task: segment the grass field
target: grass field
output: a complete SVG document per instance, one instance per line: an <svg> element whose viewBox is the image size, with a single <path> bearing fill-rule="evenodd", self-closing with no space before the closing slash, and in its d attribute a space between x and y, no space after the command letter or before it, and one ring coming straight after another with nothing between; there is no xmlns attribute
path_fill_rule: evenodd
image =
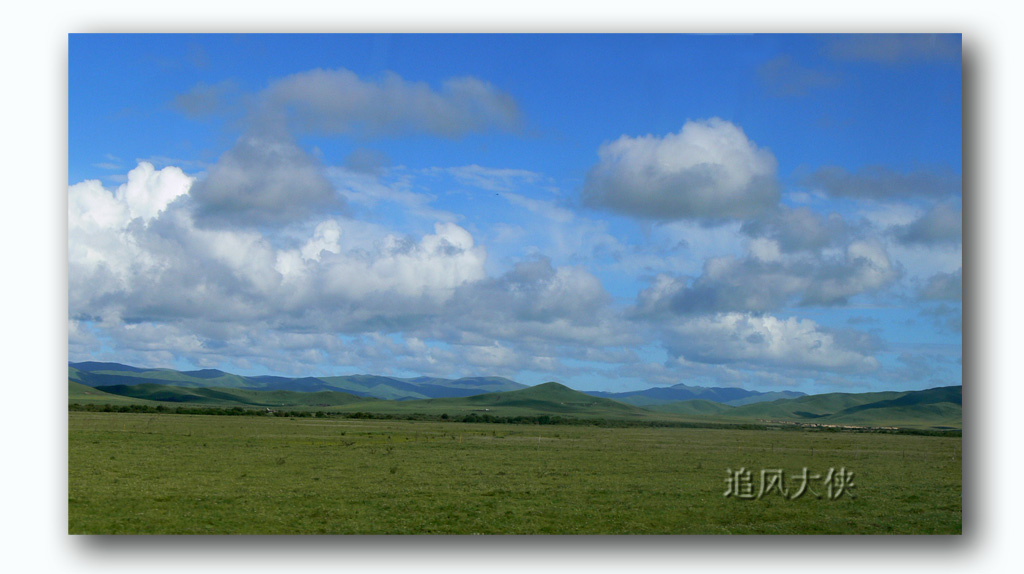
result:
<svg viewBox="0 0 1024 574"><path fill-rule="evenodd" d="M416 421L69 412L68 528L70 533L235 534L575 534L961 534L962 513L961 438L888 434L667 428L625 428L451 423ZM743 467L757 479L761 469L781 469L793 495L793 478L804 468L823 477L830 468L853 471L853 487L834 500L826 496L823 482L811 483L821 498L808 494L796 499L773 492L753 501L726 496L728 471Z"/></svg>

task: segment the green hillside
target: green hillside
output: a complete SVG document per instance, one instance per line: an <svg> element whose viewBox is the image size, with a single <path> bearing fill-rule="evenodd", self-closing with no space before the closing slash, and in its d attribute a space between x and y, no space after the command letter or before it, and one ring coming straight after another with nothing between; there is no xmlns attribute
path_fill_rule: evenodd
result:
<svg viewBox="0 0 1024 574"><path fill-rule="evenodd" d="M166 369L156 370L134 373L123 371L95 371L93 375L114 375L151 380L160 380L176 386L215 387L227 387L232 388L245 387L249 385L248 381L240 376L226 373L213 377L200 377L192 376L182 372Z"/></svg>
<svg viewBox="0 0 1024 574"><path fill-rule="evenodd" d="M898 397L854 406L840 411L826 418L837 423L879 426L923 426L957 428L962 428L962 386L950 386L903 393Z"/></svg>
<svg viewBox="0 0 1024 574"><path fill-rule="evenodd" d="M885 400L896 398L903 394L899 392L876 392L874 393L832 393L806 396L794 399L782 399L774 401L757 403L735 407L729 414L733 416L748 418L798 420L809 420L833 414L849 408Z"/></svg>
<svg viewBox="0 0 1024 574"><path fill-rule="evenodd" d="M592 419L668 420L713 423L777 423L934 429L962 429L962 387L957 386L905 392L829 393L734 406L703 399L671 401L637 395L618 400L590 395L554 382L513 390L485 392L486 388L516 388L520 384L498 377L474 377L454 381L427 377L403 379L372 375L293 379L274 377L246 378L214 370L180 372L167 369L110 370L103 364L89 366L97 370L85 371L69 365L69 402L84 404L153 404L299 408L351 413L358 412L400 415L463 415L489 413L495 416L528 416L551 415ZM259 390L240 388L236 385L276 385L283 381L304 390Z"/></svg>
<svg viewBox="0 0 1024 574"><path fill-rule="evenodd" d="M465 397L399 401L381 401L370 406L354 404L342 406L331 410L348 412L359 411L394 414L462 415L488 413L497 416L520 416L555 415L582 418L662 418L666 416L612 400L591 396L554 382L550 382L519 390L483 394ZM667 418L676 418L669 414Z"/></svg>
<svg viewBox="0 0 1024 574"><path fill-rule="evenodd" d="M734 422L768 422L846 426L915 428L924 429L962 429L962 386L952 386L919 391L860 393L833 393L735 406L700 400L679 401L646 406L648 410L685 416L707 421Z"/></svg>
<svg viewBox="0 0 1024 574"><path fill-rule="evenodd" d="M698 415L702 416L727 414L734 410L734 408L723 404L701 399L694 399L692 400L671 402L648 406L647 409L652 411L670 413L685 415Z"/></svg>
<svg viewBox="0 0 1024 574"><path fill-rule="evenodd" d="M92 386L109 386L121 384L129 385L146 382L158 384L165 384L186 387L225 387L238 388L250 386L249 382L243 377L226 373L221 373L216 376L199 377L178 371L167 369L161 369L142 371L116 370L100 370L88 372L69 366L69 379Z"/></svg>
<svg viewBox="0 0 1024 574"><path fill-rule="evenodd" d="M97 404L101 405L105 404L118 405L139 404L156 405L161 404L154 401L108 393L71 380L68 380L68 391L69 403L88 404Z"/></svg>
<svg viewBox="0 0 1024 574"><path fill-rule="evenodd" d="M85 362L68 364L68 379L92 387L127 386L145 383L193 388L228 388L273 391L284 390L304 392L337 391L389 400L400 400L470 396L476 394L523 389L525 385L500 377L466 377L454 380L430 377L420 377L408 379L376 375L355 375L293 378L274 376L240 376L213 369L190 371L179 371L171 369L147 369L112 363Z"/></svg>
<svg viewBox="0 0 1024 574"><path fill-rule="evenodd" d="M118 385L106 387L97 387L97 390L116 396L172 403L185 403L224 406L286 407L297 406L316 406L327 407L355 403L371 403L376 400L333 391L310 392L284 391L260 391L240 389L206 387L202 388L193 388L147 383L135 385Z"/></svg>

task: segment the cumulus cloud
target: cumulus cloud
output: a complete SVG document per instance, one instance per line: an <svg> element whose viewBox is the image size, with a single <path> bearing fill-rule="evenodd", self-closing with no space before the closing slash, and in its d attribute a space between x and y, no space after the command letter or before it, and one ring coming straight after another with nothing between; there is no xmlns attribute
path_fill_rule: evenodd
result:
<svg viewBox="0 0 1024 574"><path fill-rule="evenodd" d="M949 203L938 203L921 217L908 225L895 227L894 231L899 241L908 244L952 244L956 245L962 243L962 211Z"/></svg>
<svg viewBox="0 0 1024 574"><path fill-rule="evenodd" d="M464 283L482 279L486 253L465 229L451 223L437 223L434 233L417 238L394 234L368 224L330 218L322 221L302 240L303 227L292 228L286 233L272 229L206 227L197 224L187 202L176 201L166 209L161 206L188 190L175 167L156 172L146 164L131 173L129 182L112 192L93 180L69 187L69 301L72 317L118 317L128 321L198 319L225 321L275 320L297 324L306 321L336 320L341 327L360 318L345 318L344 309L359 308L364 316L386 315L404 305L427 309L450 297L454 289Z"/></svg>
<svg viewBox="0 0 1024 574"><path fill-rule="evenodd" d="M150 233L156 218L163 213L174 200L188 192L192 180L175 166L156 171L152 165L144 162L128 173L127 182L111 192L98 181L90 180L68 187L68 241L69 303L72 314L100 315L96 309L82 309L86 300L109 298L132 288L138 277L144 275L160 262L138 240L139 235Z"/></svg>
<svg viewBox="0 0 1024 574"><path fill-rule="evenodd" d="M375 80L365 80L347 69L328 70L317 69L288 76L272 83L261 95L265 106L259 114L282 114L297 130L326 134L349 134L361 136L395 136L417 133L424 133L452 138L489 130L515 130L520 122L519 110L513 98L490 84L472 77L451 78L443 82L438 91L425 83L408 81L391 72Z"/></svg>
<svg viewBox="0 0 1024 574"><path fill-rule="evenodd" d="M189 191L194 180L177 167L167 167L158 171L151 163L141 162L137 167L129 172L127 182L119 187L115 194L116 199L124 204L132 217L140 217L147 221L153 219L175 199Z"/></svg>
<svg viewBox="0 0 1024 574"><path fill-rule="evenodd" d="M802 178L803 184L832 196L859 199L881 200L942 199L962 195L962 177L947 169L921 170L908 173L899 172L883 166L867 166L853 173L839 166L826 166Z"/></svg>
<svg viewBox="0 0 1024 574"><path fill-rule="evenodd" d="M422 237L417 243L398 235L387 235L368 256L357 253L339 253L330 248L320 250L320 262L323 269L325 295L342 297L351 300L360 300L371 296L394 295L437 302L444 301L451 297L454 289L463 283L480 280L484 277L483 266L487 253L481 248L475 246L473 238L466 230L452 223L437 223L435 233Z"/></svg>
<svg viewBox="0 0 1024 574"><path fill-rule="evenodd" d="M505 274L490 279L484 272L487 254L467 230L451 222L436 222L433 232L417 236L397 234L377 225L339 217L287 228L207 227L197 225L189 201L173 201L150 220L132 216L130 194L104 188L96 181L69 187L69 349L82 358L98 340L115 341L122 355L112 359L165 365L184 358L196 364L255 366L287 371L299 361L377 365L386 373L391 359L399 358L404 366L442 375L473 370L511 374L522 368L551 372L561 369L560 356L595 361L617 356L610 348L628 339L609 306L610 298L598 279L581 267L555 267L544 257L522 261ZM157 178L145 167L132 177L132 185L145 181L162 182L150 188L150 198L170 197L174 177ZM387 340L390 348L403 338L408 341L380 356L373 354ZM388 334L402 334L397 342Z"/></svg>
<svg viewBox="0 0 1024 574"><path fill-rule="evenodd" d="M343 210L344 202L334 190L318 161L289 139L251 135L240 138L208 171L206 177L197 181L190 194L197 207L197 222L212 225L280 225L307 219L311 214Z"/></svg>
<svg viewBox="0 0 1024 574"><path fill-rule="evenodd" d="M615 141L602 145L598 151L600 162L588 172L582 196L585 205L636 217L659 220L692 219L723 220L758 216L778 203L779 193L776 178L777 162L771 152L754 144L738 126L718 118L698 121L688 121L679 132L661 137L650 135L637 137L623 136Z"/></svg>
<svg viewBox="0 0 1024 574"><path fill-rule="evenodd" d="M188 192L194 180L177 167L167 167L157 171L150 162L142 162L134 169L129 171L126 182L112 192L105 189L99 181L89 180L69 187L69 221L76 230L93 230L126 225L133 219L138 218L148 221L154 218L176 198Z"/></svg>
<svg viewBox="0 0 1024 574"><path fill-rule="evenodd" d="M862 338L849 335L838 336L836 332L824 329L812 320L793 318L781 319L768 315L754 315L742 313L724 313L710 316L695 317L676 322L666 328L669 335L665 345L673 355L691 361L716 364L728 363L769 365L775 367L802 369L823 369L854 372L866 372L878 369L878 361L869 354L869 343Z"/></svg>

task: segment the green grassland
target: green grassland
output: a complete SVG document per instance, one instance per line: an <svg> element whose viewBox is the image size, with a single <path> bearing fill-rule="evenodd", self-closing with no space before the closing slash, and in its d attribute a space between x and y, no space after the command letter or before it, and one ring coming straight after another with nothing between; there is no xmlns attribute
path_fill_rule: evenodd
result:
<svg viewBox="0 0 1024 574"><path fill-rule="evenodd" d="M69 412L68 528L70 533L237 534L839 534L961 534L962 511L961 439L957 437L809 431L478 424L423 421L257 416L244 417L86 412ZM782 469L788 480L804 468L823 476L831 468L854 472L853 487L834 500L826 496L821 482L811 486L823 496L806 495L795 500L774 492L753 501L724 496L728 470L750 469L756 479L762 469ZM510 393L470 404L476 408L530 409L521 396ZM541 389L561 409L598 407L630 413L615 405L577 405L558 387Z"/></svg>

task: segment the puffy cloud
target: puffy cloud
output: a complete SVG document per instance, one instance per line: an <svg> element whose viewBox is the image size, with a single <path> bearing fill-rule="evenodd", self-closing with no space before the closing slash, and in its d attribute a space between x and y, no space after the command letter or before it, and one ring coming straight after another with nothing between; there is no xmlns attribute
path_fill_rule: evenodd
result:
<svg viewBox="0 0 1024 574"><path fill-rule="evenodd" d="M155 219L177 198L187 193L192 180L176 167L169 167L156 171L151 164L144 162L128 173L127 182L112 191L105 189L99 181L91 180L68 187L68 245L69 301L73 313L86 311L81 308L85 299L109 297L131 289L137 278L146 274L158 264L158 260L138 240L138 235L145 235Z"/></svg>
<svg viewBox="0 0 1024 574"><path fill-rule="evenodd" d="M178 201L160 211L161 204L181 190L178 172L168 169L160 177L145 165L131 174L128 183L112 193L93 180L69 187L69 301L71 317L119 318L128 321L272 321L298 329L321 328L332 322L334 331L341 331L369 318L393 316L404 312L429 313L451 296L457 286L483 279L486 253L466 230L452 223L437 223L434 233L415 238L395 235L375 226L350 220L324 219L314 228L292 227L288 230L199 226L187 201ZM131 215L137 209L146 214L157 210L158 216L149 220Z"/></svg>
<svg viewBox="0 0 1024 574"><path fill-rule="evenodd" d="M352 134L364 136L394 136L415 133L425 133L453 138L491 129L512 130L518 128L520 117L514 98L488 83L472 77L451 78L443 83L438 91L424 83L410 82L393 73L388 73L376 80L366 81L347 69L326 70L317 69L288 76L272 83L261 95L267 107L258 112L272 116L282 114L289 118L296 129L327 134Z"/></svg>
<svg viewBox="0 0 1024 574"><path fill-rule="evenodd" d="M206 225L281 225L305 219L314 213L343 210L344 204L325 176L322 165L289 139L254 135L241 137L210 169L206 177L196 182L190 194L197 206L197 221Z"/></svg>
<svg viewBox="0 0 1024 574"><path fill-rule="evenodd" d="M738 126L718 118L699 121L688 121L678 133L659 137L651 135L637 137L623 136L616 141L604 144L598 152L601 161L588 172L582 197L585 205L643 218L666 220L691 218L716 220L755 217L777 204L779 195L776 178L777 163L771 151L755 146Z"/></svg>
<svg viewBox="0 0 1024 574"><path fill-rule="evenodd" d="M69 187L69 222L74 224L74 229L104 229L126 226L131 219L138 218L148 221L154 218L168 206L173 200L189 191L194 180L177 167L167 167L158 171L150 162L142 162L127 174L127 181L112 192L105 189L99 181L90 180Z"/></svg>
<svg viewBox="0 0 1024 574"><path fill-rule="evenodd" d="M369 253L348 252L342 253L333 252L332 246L320 251L325 294L353 300L390 295L441 302L450 298L455 288L465 283L483 279L486 254L483 248L475 247L473 238L466 230L452 223L437 223L434 234L424 236L418 243L396 235L388 235Z"/></svg>
<svg viewBox="0 0 1024 574"><path fill-rule="evenodd" d="M805 369L822 369L855 372L866 372L878 369L878 361L869 354L870 343L863 338L824 329L811 320L794 318L782 319L767 315L762 316L740 313L725 313L688 319L676 322L667 327L668 336L665 343L671 353L688 361L717 364L725 363L758 364L784 368Z"/></svg>
<svg viewBox="0 0 1024 574"><path fill-rule="evenodd" d="M153 219L175 199L188 192L194 180L176 167L167 167L158 171L149 162L142 162L128 173L128 181L117 189L115 196L126 205L132 217L140 217L146 220Z"/></svg>
<svg viewBox="0 0 1024 574"><path fill-rule="evenodd" d="M938 300L961 301L963 294L963 289L962 268L950 273L939 273L931 277L919 293L921 298L928 300Z"/></svg>
<svg viewBox="0 0 1024 574"><path fill-rule="evenodd" d="M801 178L803 184L832 196L884 201L918 199L941 199L962 195L962 177L947 169L923 170L907 173L898 172L883 166L870 166L862 168L856 172L851 172L842 167L827 166Z"/></svg>
<svg viewBox="0 0 1024 574"><path fill-rule="evenodd" d="M489 280L485 274L486 252L463 227L442 221L434 225L434 232L417 237L398 235L375 225L342 218L285 228L209 228L196 225L188 202L175 202L149 222L131 216L125 195L105 189L96 181L69 187L69 307L69 350L83 359L102 342L116 345L121 355L112 359L164 366L184 358L198 365L262 366L285 372L295 369L295 361L375 366L380 373L402 366L440 375L498 372L510 375L523 368L552 372L560 369L559 355L593 361L608 357L606 347L623 341L608 305L610 298L594 275L579 267L554 267L545 258L522 262L504 275ZM389 352L373 354L387 340Z"/></svg>
<svg viewBox="0 0 1024 574"><path fill-rule="evenodd" d="M962 211L949 203L938 203L921 217L908 225L895 227L894 230L899 241L909 244L962 244Z"/></svg>

